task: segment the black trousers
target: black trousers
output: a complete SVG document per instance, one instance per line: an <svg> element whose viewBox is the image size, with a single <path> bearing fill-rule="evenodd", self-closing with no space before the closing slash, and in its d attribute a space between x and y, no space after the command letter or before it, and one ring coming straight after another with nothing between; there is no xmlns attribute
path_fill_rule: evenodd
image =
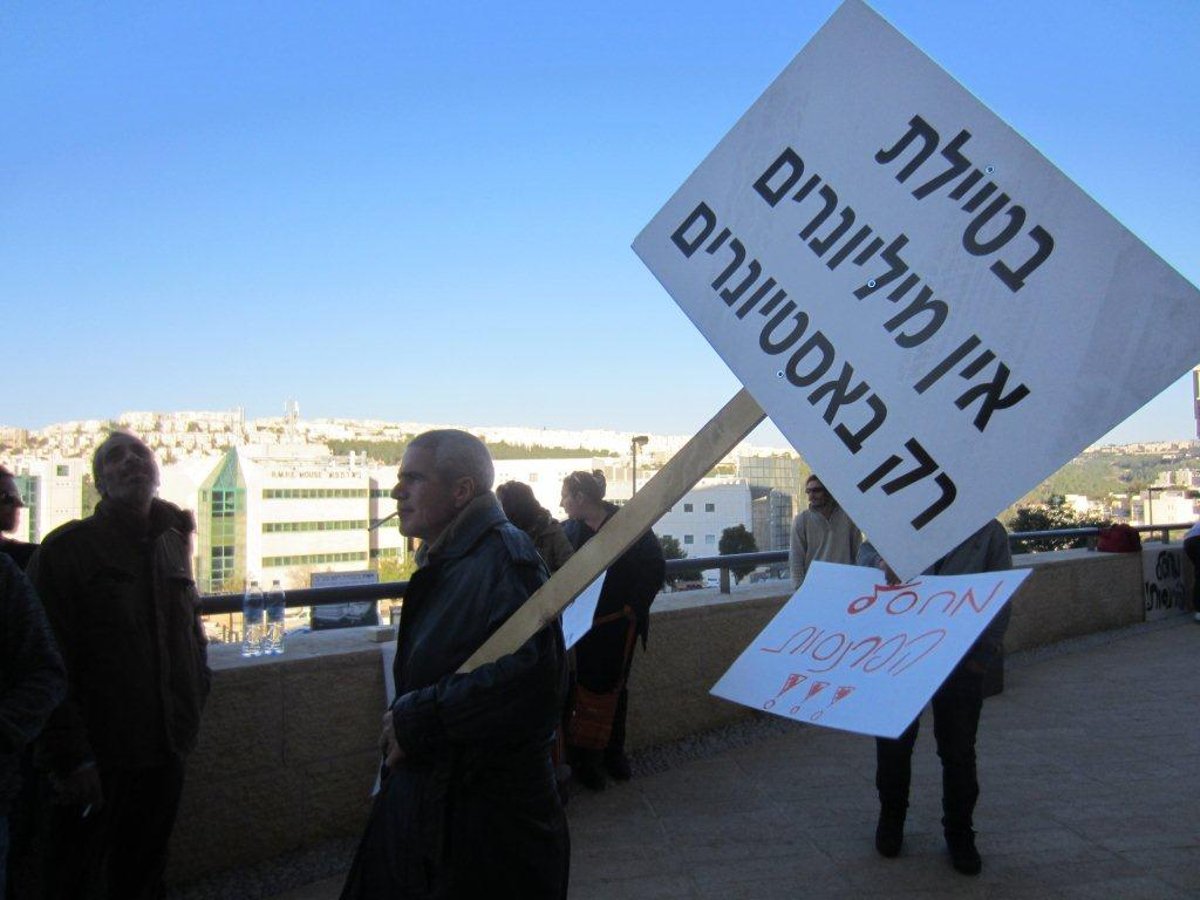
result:
<svg viewBox="0 0 1200 900"><path fill-rule="evenodd" d="M973 813L979 793L975 755L976 736L983 698L983 675L968 671L960 663L935 694L932 703L937 751L942 763L943 785L943 827L948 833L968 831L973 828ZM901 813L907 808L911 778L911 758L919 727L919 717L896 739L876 738L877 760L876 784L883 811Z"/></svg>
<svg viewBox="0 0 1200 900"><path fill-rule="evenodd" d="M163 880L167 859L168 845L178 809L185 768L180 759L153 768L101 771L104 806L85 815L78 805L52 807L47 844L46 895L49 900L159 900L166 895Z"/></svg>

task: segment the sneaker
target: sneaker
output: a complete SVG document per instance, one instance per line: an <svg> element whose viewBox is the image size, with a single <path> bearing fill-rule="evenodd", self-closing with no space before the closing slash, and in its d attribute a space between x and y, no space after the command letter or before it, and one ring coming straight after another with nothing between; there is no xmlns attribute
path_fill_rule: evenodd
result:
<svg viewBox="0 0 1200 900"><path fill-rule="evenodd" d="M946 832L945 837L953 868L961 874L972 876L978 875L981 871L982 865L981 857L975 846L974 832L969 830L965 832Z"/></svg>
<svg viewBox="0 0 1200 900"><path fill-rule="evenodd" d="M875 836L875 846L878 853L886 858L893 858L899 855L903 842L903 833L905 818L904 810L898 813L888 810L881 810L877 825Z"/></svg>
<svg viewBox="0 0 1200 900"><path fill-rule="evenodd" d="M604 765L608 775L617 781L626 781L630 780L632 774L629 759L623 751L618 753L605 754Z"/></svg>

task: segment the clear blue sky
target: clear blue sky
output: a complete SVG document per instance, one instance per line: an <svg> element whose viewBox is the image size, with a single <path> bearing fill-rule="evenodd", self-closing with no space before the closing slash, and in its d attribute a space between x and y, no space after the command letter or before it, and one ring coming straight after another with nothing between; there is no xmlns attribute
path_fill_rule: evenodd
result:
<svg viewBox="0 0 1200 900"><path fill-rule="evenodd" d="M0 9L0 231L0 287L7 335L0 424L34 427L65 419L105 418L127 409L222 409L242 405L250 416L279 414L285 397L299 399L302 415L683 432L696 430L737 388L732 376L628 247L636 233L836 7L834 0L438 3L69 3L11 0ZM1200 282L1200 4L1192 0L875 0L874 7L1013 126L1193 283ZM1192 437L1189 384L1181 381L1109 437L1114 441Z"/></svg>

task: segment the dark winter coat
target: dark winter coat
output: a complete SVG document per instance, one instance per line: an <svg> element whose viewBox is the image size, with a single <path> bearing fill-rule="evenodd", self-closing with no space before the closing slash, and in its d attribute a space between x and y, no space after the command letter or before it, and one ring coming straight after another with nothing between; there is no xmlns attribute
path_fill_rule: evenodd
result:
<svg viewBox="0 0 1200 900"><path fill-rule="evenodd" d="M922 574L947 576L1010 570L1012 566L1012 557L1007 532L998 520L992 519L928 568ZM1003 641L1011 616L1011 603L1007 603L993 619L965 655L959 665L969 667L977 671L983 671L1003 648ZM871 543L863 542L857 560L857 565L876 567L881 556Z"/></svg>
<svg viewBox="0 0 1200 900"><path fill-rule="evenodd" d="M68 670L68 695L46 725L37 754L40 764L62 775L93 759L102 769L128 769L155 766L188 753L196 745L202 708L212 679L206 663L206 642L198 616L199 599L191 571L189 537L195 526L190 513L156 498L151 507L148 532L109 500L100 501L93 516L65 524L48 535L29 564L29 574L43 602Z"/></svg>
<svg viewBox="0 0 1200 900"><path fill-rule="evenodd" d="M28 562L37 548L36 544L17 541L0 537L0 552L9 556L23 571L27 566Z"/></svg>
<svg viewBox="0 0 1200 900"><path fill-rule="evenodd" d="M635 615L637 632L645 642L648 635L649 615L651 604L663 586L665 575L665 560L659 543L652 531L647 531L608 568L595 613L596 620L618 611L628 605ZM591 690L603 692L613 690L623 678L628 629L627 621L618 619L592 628L575 646L578 682ZM597 533L584 522L572 519L563 526L568 538L577 551ZM618 510L615 505L606 503L610 518Z"/></svg>
<svg viewBox="0 0 1200 900"><path fill-rule="evenodd" d="M343 898L562 898L566 896L569 849L566 823L555 784L549 753L566 685L563 640L557 620L534 635L516 652L462 675L455 672L546 579L546 570L529 537L506 519L498 502L490 492L475 499L430 548L418 552L419 567L405 592L394 672L397 697L391 708L396 736L405 756L385 777L343 892Z"/></svg>
<svg viewBox="0 0 1200 900"><path fill-rule="evenodd" d="M20 785L20 757L22 749L35 739L45 721L66 692L66 672L52 637L43 609L26 577L12 560L0 553L0 816L6 815Z"/></svg>

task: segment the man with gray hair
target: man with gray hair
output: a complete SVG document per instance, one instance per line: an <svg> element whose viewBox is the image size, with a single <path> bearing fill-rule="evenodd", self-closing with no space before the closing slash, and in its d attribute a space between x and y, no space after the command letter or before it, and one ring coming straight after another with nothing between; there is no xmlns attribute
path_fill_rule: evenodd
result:
<svg viewBox="0 0 1200 900"><path fill-rule="evenodd" d="M547 578L546 569L528 536L509 522L492 490L494 468L485 444L458 430L435 430L418 435L406 448L394 490L401 534L422 541L416 555L418 566L405 593L394 670L396 698L382 720L381 751L385 759L382 785L341 895L343 899L521 897L533 900L566 898L570 843L549 754L565 694L565 653L559 621L549 623L515 652L464 674L457 670Z"/></svg>
<svg viewBox="0 0 1200 900"><path fill-rule="evenodd" d="M197 741L201 711L210 683L205 640L198 614L198 596L190 569L191 514L157 498L158 470L152 451L131 433L114 432L94 451L93 476L102 499L90 517L65 524L48 535L31 560L29 574L41 597L68 669L68 695L48 722L37 747L38 762L47 769L55 792L49 832L46 895L53 899L98 895L105 898L161 898L168 842L178 808L186 757Z"/></svg>

